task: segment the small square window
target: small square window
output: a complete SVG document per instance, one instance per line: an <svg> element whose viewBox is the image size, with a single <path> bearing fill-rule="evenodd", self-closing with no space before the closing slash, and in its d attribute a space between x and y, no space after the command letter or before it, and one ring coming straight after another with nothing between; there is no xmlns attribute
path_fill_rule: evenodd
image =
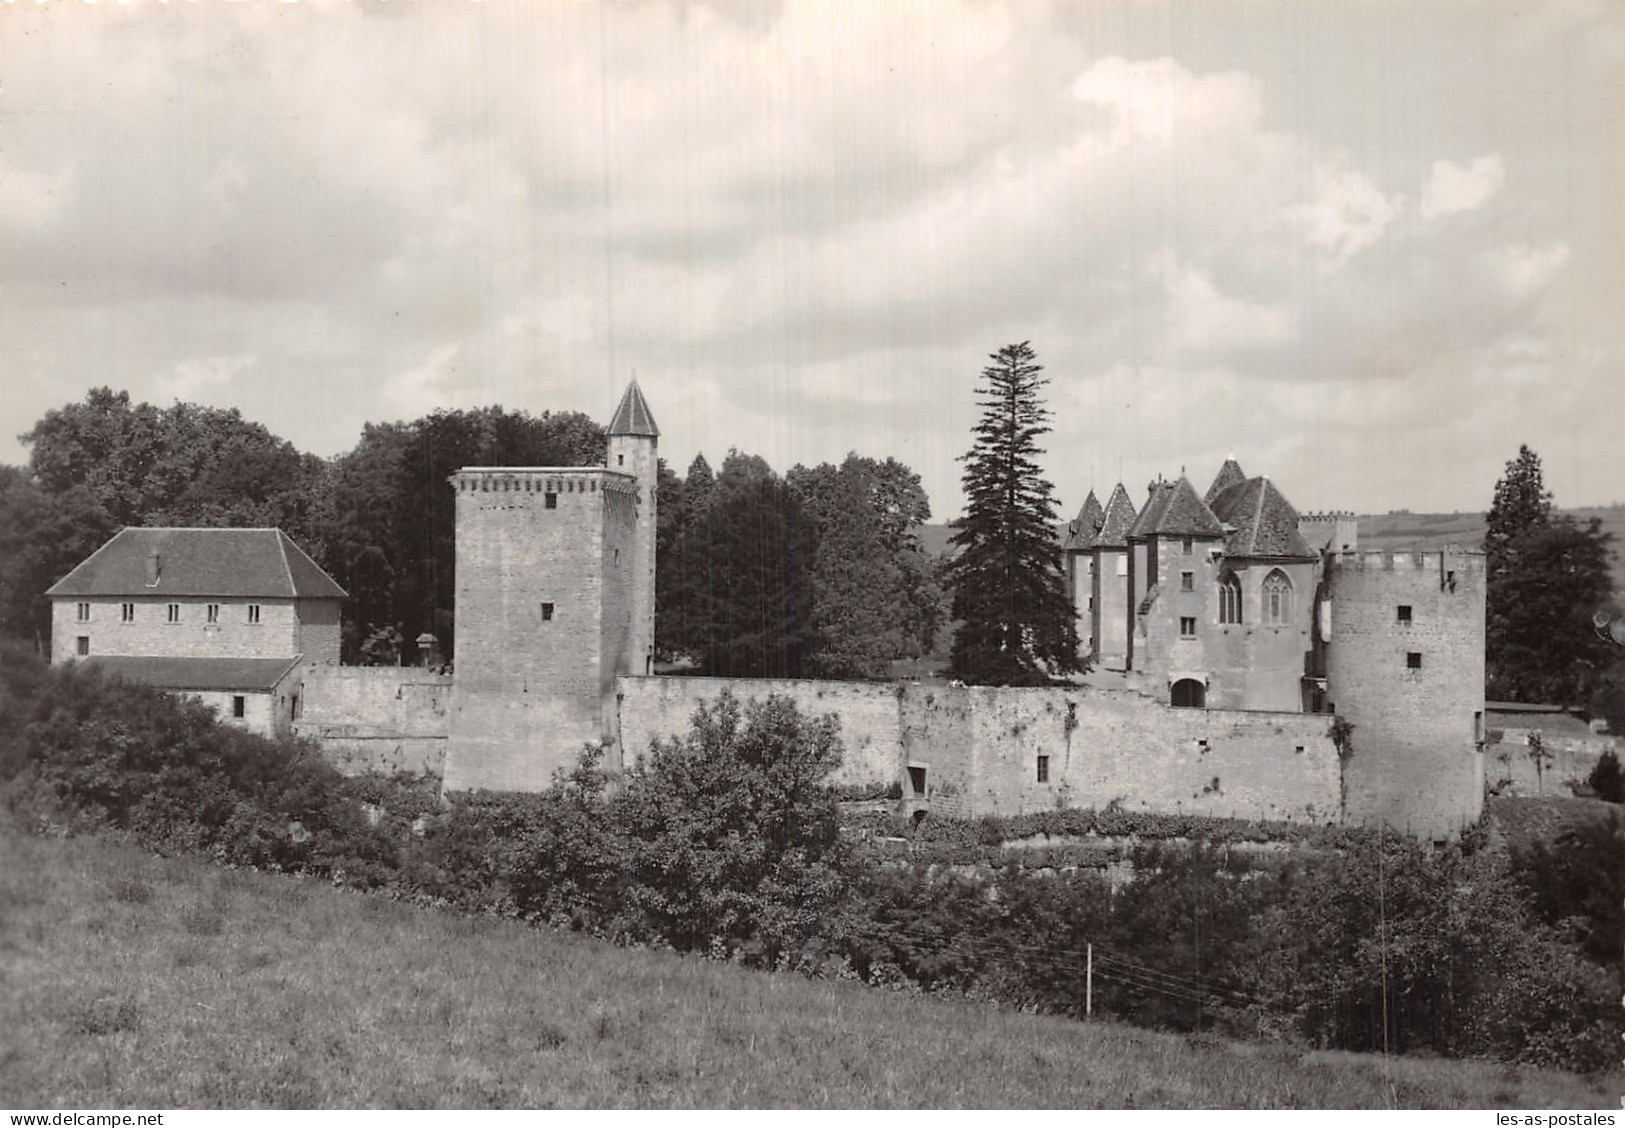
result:
<svg viewBox="0 0 1625 1128"><path fill-rule="evenodd" d="M1183 638L1192 638L1196 637L1196 617L1180 617L1180 636Z"/></svg>
<svg viewBox="0 0 1625 1128"><path fill-rule="evenodd" d="M242 695L234 695L232 699L232 716L239 719L246 717L246 698Z"/></svg>
<svg viewBox="0 0 1625 1128"><path fill-rule="evenodd" d="M1402 624L1408 624L1412 622L1412 607L1409 605L1399 605L1397 609L1397 621Z"/></svg>
<svg viewBox="0 0 1625 1128"><path fill-rule="evenodd" d="M181 608L179 604L175 603L167 604L167 622L170 624L178 624L181 620Z"/></svg>
<svg viewBox="0 0 1625 1128"><path fill-rule="evenodd" d="M127 602L121 604L121 621L125 623L132 623L135 619L135 604Z"/></svg>
<svg viewBox="0 0 1625 1128"><path fill-rule="evenodd" d="M557 509L557 493L549 491L544 494L544 508L550 510Z"/></svg>
<svg viewBox="0 0 1625 1128"><path fill-rule="evenodd" d="M541 616L543 621L551 621L554 616L554 604L550 602L543 602L541 605Z"/></svg>
<svg viewBox="0 0 1625 1128"><path fill-rule="evenodd" d="M1187 536L1182 538L1182 552L1185 556L1193 553L1193 537Z"/></svg>
<svg viewBox="0 0 1625 1128"><path fill-rule="evenodd" d="M90 620L90 611L91 605L87 602L81 602L77 604L77 621L82 622L86 622Z"/></svg>
<svg viewBox="0 0 1625 1128"><path fill-rule="evenodd" d="M624 454L617 454L617 465L624 466Z"/></svg>
<svg viewBox="0 0 1625 1128"><path fill-rule="evenodd" d="M1049 780L1049 755L1039 755L1037 758L1037 782L1046 784Z"/></svg>
<svg viewBox="0 0 1625 1128"><path fill-rule="evenodd" d="M90 640L88 636L78 636L76 639L76 652L77 656L88 656L90 652Z"/></svg>
<svg viewBox="0 0 1625 1128"><path fill-rule="evenodd" d="M247 622L252 625L258 625L261 621L261 606L256 604L251 604L247 606Z"/></svg>
<svg viewBox="0 0 1625 1128"><path fill-rule="evenodd" d="M1417 670L1422 668L1422 654L1419 652L1408 652L1406 657L1407 669Z"/></svg>
<svg viewBox="0 0 1625 1128"><path fill-rule="evenodd" d="M1194 589L1194 573L1191 571L1183 571L1181 574L1181 590L1185 592L1192 592Z"/></svg>

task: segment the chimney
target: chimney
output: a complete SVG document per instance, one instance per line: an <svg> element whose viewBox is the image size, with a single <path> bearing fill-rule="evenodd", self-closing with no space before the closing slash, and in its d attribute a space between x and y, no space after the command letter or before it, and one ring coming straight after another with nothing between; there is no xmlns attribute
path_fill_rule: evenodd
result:
<svg viewBox="0 0 1625 1128"><path fill-rule="evenodd" d="M154 587L158 585L161 573L161 555L155 550L149 552L146 558L146 587Z"/></svg>

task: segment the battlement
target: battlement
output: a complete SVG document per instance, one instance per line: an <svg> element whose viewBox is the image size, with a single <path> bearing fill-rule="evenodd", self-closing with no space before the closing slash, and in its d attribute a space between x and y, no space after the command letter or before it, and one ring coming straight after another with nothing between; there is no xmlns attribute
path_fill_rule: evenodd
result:
<svg viewBox="0 0 1625 1128"><path fill-rule="evenodd" d="M457 492L515 492L552 494L573 493L601 493L626 496L636 499L639 492L636 478L632 475L599 467L464 467L450 476L447 480Z"/></svg>
<svg viewBox="0 0 1625 1128"><path fill-rule="evenodd" d="M1482 574L1486 566L1483 552L1458 548L1448 548L1440 550L1390 551L1372 550L1327 554L1328 568L1364 572L1424 572L1432 568L1445 568L1462 574Z"/></svg>

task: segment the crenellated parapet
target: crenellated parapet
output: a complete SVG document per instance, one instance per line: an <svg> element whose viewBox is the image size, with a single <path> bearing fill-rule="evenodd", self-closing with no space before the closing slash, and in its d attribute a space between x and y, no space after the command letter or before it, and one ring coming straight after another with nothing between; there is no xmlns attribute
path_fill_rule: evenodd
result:
<svg viewBox="0 0 1625 1128"><path fill-rule="evenodd" d="M465 467L452 474L448 480L456 492L571 494L600 493L626 496L636 500L639 492L637 481L632 475L599 467Z"/></svg>

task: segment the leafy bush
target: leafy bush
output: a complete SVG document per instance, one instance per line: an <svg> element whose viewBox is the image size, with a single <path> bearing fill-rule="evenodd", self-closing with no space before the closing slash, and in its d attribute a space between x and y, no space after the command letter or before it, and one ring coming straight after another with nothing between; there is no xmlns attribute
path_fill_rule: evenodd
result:
<svg viewBox="0 0 1625 1128"><path fill-rule="evenodd" d="M1606 801L1617 804L1625 803L1625 774L1613 749L1609 748L1604 750L1588 777L1588 785L1597 797Z"/></svg>

